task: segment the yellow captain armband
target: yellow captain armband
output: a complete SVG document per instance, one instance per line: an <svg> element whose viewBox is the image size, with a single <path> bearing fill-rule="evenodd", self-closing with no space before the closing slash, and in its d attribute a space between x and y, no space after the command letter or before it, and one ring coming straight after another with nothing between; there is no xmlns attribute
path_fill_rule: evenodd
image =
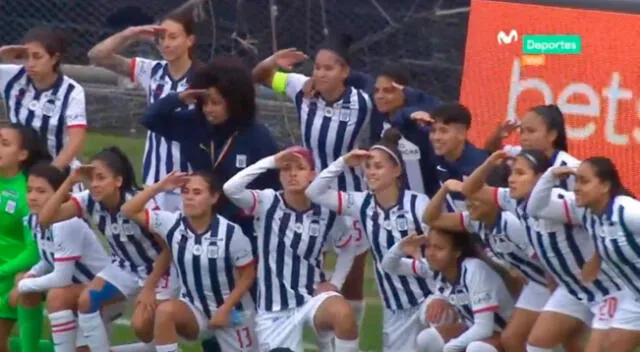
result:
<svg viewBox="0 0 640 352"><path fill-rule="evenodd" d="M271 87L273 91L280 94L284 94L286 93L286 89L288 73L280 72L276 72L273 77Z"/></svg>

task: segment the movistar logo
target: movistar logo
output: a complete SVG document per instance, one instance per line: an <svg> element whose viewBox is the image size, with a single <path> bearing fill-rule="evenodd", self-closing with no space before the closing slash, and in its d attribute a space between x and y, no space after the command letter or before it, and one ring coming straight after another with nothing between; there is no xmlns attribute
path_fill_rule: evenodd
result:
<svg viewBox="0 0 640 352"><path fill-rule="evenodd" d="M497 35L497 40L499 45L510 44L518 40L518 32L514 29L512 29L508 34L504 31L500 31Z"/></svg>

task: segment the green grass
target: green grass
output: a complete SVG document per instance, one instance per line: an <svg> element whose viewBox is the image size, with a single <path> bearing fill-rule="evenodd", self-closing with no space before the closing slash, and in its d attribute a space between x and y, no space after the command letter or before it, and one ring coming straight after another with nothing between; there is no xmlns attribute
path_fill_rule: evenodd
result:
<svg viewBox="0 0 640 352"><path fill-rule="evenodd" d="M361 332L360 345L361 350L366 351L381 351L382 341L382 314L381 305L371 267L371 259L368 258L367 268L365 280L365 292L367 303L364 324ZM122 149L129 157L137 173L138 180L142 175L140 175L142 160L142 155L144 151L144 138L138 137L126 137L94 133L90 133L85 147L81 159L86 160L92 155L109 146L115 145ZM124 324L114 326L112 337L112 344L130 343L136 340L130 327ZM183 345L181 351L190 352L200 351L199 345ZM313 334L310 330L305 332L305 343L314 344ZM332 262L330 257L328 262Z"/></svg>

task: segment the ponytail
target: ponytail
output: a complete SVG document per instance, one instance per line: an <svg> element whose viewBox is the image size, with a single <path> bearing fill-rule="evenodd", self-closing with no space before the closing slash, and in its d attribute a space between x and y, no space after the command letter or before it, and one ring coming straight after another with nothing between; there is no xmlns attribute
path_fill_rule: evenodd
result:
<svg viewBox="0 0 640 352"><path fill-rule="evenodd" d="M101 161L117 176L122 177L122 182L121 191L125 192L130 191L136 191L140 189L136 181L134 169L131 162L121 149L115 146L111 146L102 150L91 158L91 161Z"/></svg>

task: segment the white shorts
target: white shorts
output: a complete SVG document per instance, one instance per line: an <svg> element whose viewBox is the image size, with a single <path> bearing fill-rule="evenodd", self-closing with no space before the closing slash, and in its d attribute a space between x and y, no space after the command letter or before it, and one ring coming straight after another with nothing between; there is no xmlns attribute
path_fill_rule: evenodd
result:
<svg viewBox="0 0 640 352"><path fill-rule="evenodd" d="M542 311L551 295L551 293L548 288L541 285L537 283L529 281L523 288L521 292L515 305L515 307L521 309L536 312Z"/></svg>
<svg viewBox="0 0 640 352"><path fill-rule="evenodd" d="M144 285L144 280L132 273L121 268L115 264L111 263L96 275L113 285L128 299L132 298L138 294ZM156 290L156 298L159 300L165 300L178 296L179 290L179 279L174 266L172 265L170 273L164 276L158 283Z"/></svg>
<svg viewBox="0 0 640 352"><path fill-rule="evenodd" d="M300 307L276 312L258 312L256 319L256 333L258 337L260 352L267 352L275 348L282 347L291 349L294 351L303 351L303 331L305 324L313 328L314 332L323 339L328 338L334 334L331 332L320 332L315 329L314 322L314 318L316 313L325 300L333 296L340 296L340 294L335 292L324 292L312 298Z"/></svg>
<svg viewBox="0 0 640 352"><path fill-rule="evenodd" d="M182 210L182 200L180 194L176 192L163 192L153 196L157 204L162 210L170 212L177 212Z"/></svg>
<svg viewBox="0 0 640 352"><path fill-rule="evenodd" d="M543 311L550 311L574 317L582 321L593 329L600 330L607 330L616 322L616 304L625 295L625 291L619 291L611 294L598 301L590 303L582 302L568 293L566 289L562 287L558 287L552 294L544 308Z"/></svg>
<svg viewBox="0 0 640 352"><path fill-rule="evenodd" d="M610 326L612 328L635 331L640 331L640 297L635 296L633 293L625 289L616 296L610 298L606 305L604 305L600 308L604 311L611 311L615 312L613 320Z"/></svg>
<svg viewBox="0 0 640 352"><path fill-rule="evenodd" d="M187 300L180 298L180 301L186 304L193 314L198 324L199 330L199 337L194 341L207 339L214 336L218 342L222 351L227 352L254 352L258 350L258 341L255 334L255 324L253 312L243 312L243 324L223 329L209 329L209 320L201 310L194 306Z"/></svg>
<svg viewBox="0 0 640 352"><path fill-rule="evenodd" d="M417 335L428 326L423 323L427 305L430 300L426 299L418 306L402 310L394 311L384 308L383 311L383 352L410 351L414 351Z"/></svg>

